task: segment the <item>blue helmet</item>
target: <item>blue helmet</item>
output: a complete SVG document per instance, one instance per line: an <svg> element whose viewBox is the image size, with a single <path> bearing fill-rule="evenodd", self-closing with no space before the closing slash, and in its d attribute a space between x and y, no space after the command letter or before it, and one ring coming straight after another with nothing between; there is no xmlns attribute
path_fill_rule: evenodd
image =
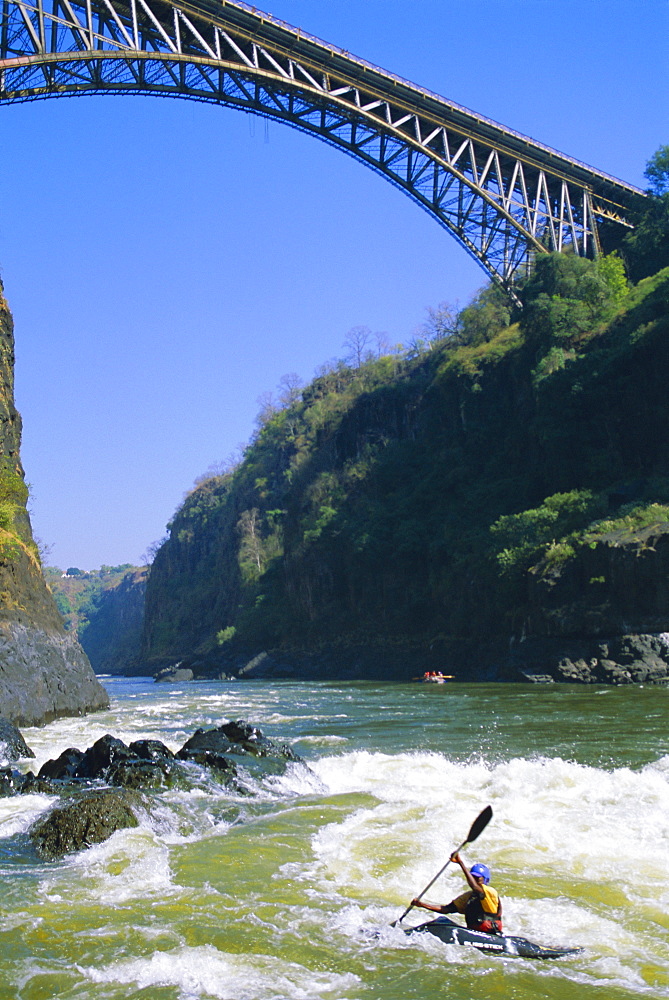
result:
<svg viewBox="0 0 669 1000"><path fill-rule="evenodd" d="M483 878L484 884L489 884L491 875L490 870L485 864L477 863L471 867L470 871L473 876L479 878Z"/></svg>

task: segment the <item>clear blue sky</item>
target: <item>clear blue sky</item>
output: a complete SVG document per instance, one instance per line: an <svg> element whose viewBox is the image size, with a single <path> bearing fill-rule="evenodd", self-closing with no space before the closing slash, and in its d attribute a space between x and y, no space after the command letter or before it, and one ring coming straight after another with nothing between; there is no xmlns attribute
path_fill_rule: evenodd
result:
<svg viewBox="0 0 669 1000"><path fill-rule="evenodd" d="M250 438L259 397L290 371L308 380L318 364L345 353L342 343L350 327L362 324L402 342L424 321L427 308L445 300L465 302L486 278L453 239L403 194L351 158L293 129L220 107L134 96L60 99L0 108L2 200L0 212L0 271L16 324L16 399L24 420L23 462L33 491L32 514L36 535L53 547L50 562L63 567L137 562L149 544L164 534L166 523L197 476ZM646 160L669 139L669 4L660 0L265 0L270 13L499 122L641 187Z"/></svg>

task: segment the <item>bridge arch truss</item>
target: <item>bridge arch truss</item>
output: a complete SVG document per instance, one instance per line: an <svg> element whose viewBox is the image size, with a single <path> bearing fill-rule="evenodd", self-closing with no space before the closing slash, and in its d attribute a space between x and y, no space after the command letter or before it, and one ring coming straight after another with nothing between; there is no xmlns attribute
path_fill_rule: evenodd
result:
<svg viewBox="0 0 669 1000"><path fill-rule="evenodd" d="M165 0L0 0L0 104L79 94L136 93L181 97L221 104L282 121L347 152L403 190L444 226L500 285L513 294L514 283L525 274L535 254L568 249L581 256L595 256L601 251L600 224L605 219L607 232L624 233L631 208L643 192L365 62L237 1L207 0L178 4Z"/></svg>

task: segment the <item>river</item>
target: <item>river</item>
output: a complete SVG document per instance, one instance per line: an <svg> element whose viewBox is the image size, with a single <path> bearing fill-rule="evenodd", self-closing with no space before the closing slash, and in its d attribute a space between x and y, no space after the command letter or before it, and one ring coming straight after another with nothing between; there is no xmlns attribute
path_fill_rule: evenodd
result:
<svg viewBox="0 0 669 1000"><path fill-rule="evenodd" d="M669 997L669 690L655 687L593 688L552 685L509 685L246 682L157 685L149 679L102 678L113 700L109 711L22 731L38 759L24 764L34 769L72 745L84 749L107 732L125 740L158 738L175 751L196 729L242 718L259 726L268 737L290 743L308 765L290 764L284 776L265 779L249 797L226 791L209 775L196 790L165 792L137 829L118 832L107 842L53 864L36 861L25 831L55 800L42 794L0 799L0 857L3 919L0 929L0 998L8 1000L356 1000L576 1000ZM465 838L475 816L490 803L494 818L464 859L489 863L505 906L505 930L543 944L583 946L583 954L546 962L489 956L390 926ZM426 897L446 902L464 889L462 874L450 866ZM425 911L413 911L405 927L429 918Z"/></svg>

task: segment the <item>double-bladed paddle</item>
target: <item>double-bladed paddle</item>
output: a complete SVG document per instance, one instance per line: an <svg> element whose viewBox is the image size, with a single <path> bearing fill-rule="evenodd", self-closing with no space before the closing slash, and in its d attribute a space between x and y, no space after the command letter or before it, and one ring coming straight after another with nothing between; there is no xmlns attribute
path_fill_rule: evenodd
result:
<svg viewBox="0 0 669 1000"><path fill-rule="evenodd" d="M490 821L493 815L491 806L489 804L478 816L472 824L466 839L459 847L454 850L446 863L416 898L419 901L442 874L451 862L453 854L457 853L463 849L466 845L474 842L480 835ZM398 920L394 921L390 926L395 926L403 920L413 907L413 901L403 913Z"/></svg>

